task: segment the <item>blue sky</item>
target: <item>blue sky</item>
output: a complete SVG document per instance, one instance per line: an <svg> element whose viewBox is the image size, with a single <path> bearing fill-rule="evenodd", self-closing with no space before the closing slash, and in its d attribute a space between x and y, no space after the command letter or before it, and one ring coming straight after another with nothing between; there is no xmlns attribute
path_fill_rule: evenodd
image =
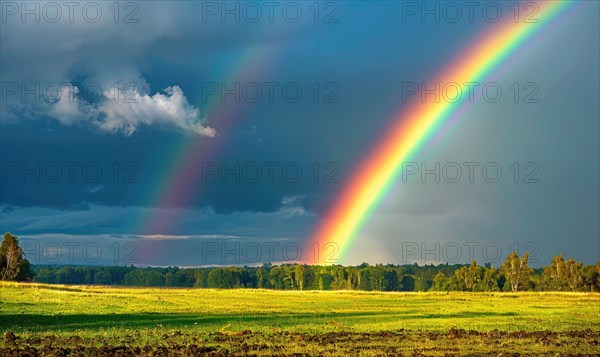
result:
<svg viewBox="0 0 600 357"><path fill-rule="evenodd" d="M42 1L28 4L35 14L23 15L21 2L3 2L0 38L0 75L2 79L0 229L20 236L33 263L178 265L239 264L292 259L296 245L311 255L306 243L354 168L406 104L402 100L407 83L427 82L482 31L496 24L477 8L471 21L463 7L460 18L442 3L428 2L432 9L439 6L439 20L420 9L421 2L365 1L331 2L276 2L272 11L263 2L152 2L121 2L118 12L107 3L92 4L81 2L68 19L69 9L48 8ZM559 252L590 264L600 259L599 92L600 78L599 3L590 1L572 7L518 50L487 79L502 88L502 97L495 103L480 98L452 123L451 127L413 158L414 167L432 169L439 163L441 177L412 175L398 181L384 202L376 208L343 263L465 262L471 258L498 264L495 252L529 251L542 266ZM184 161L184 172L211 168L217 171L193 182L181 200L156 201L188 147L200 147L197 160ZM498 182L491 182L479 169L491 166L503 170ZM508 2L496 2L504 18L516 15ZM464 175L456 182L444 175L458 166ZM468 163L477 163L472 183L467 178ZM527 2L520 2L520 22L528 12ZM288 175L299 167L303 171L296 181ZM260 260L250 252L259 245Z"/></svg>

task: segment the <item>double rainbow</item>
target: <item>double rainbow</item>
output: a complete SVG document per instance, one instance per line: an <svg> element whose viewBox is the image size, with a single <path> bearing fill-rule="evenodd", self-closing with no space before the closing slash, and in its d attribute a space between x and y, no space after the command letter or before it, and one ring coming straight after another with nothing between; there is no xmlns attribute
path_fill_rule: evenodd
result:
<svg viewBox="0 0 600 357"><path fill-rule="evenodd" d="M396 116L393 123L380 142L361 162L350 176L350 182L345 186L311 239L310 246L315 243L321 244L334 243L340 248L339 257L344 258L352 245L353 241L373 210L397 181L396 179L401 172L402 163L410 159L464 103L460 101L454 103L447 101L424 103L418 98ZM538 1L537 22L515 22L513 18L493 25L491 29L483 33L454 60L437 75L433 77L432 83L457 83L461 85L465 83L482 81L512 53L536 32L551 21L561 12L575 2L563 1Z"/></svg>

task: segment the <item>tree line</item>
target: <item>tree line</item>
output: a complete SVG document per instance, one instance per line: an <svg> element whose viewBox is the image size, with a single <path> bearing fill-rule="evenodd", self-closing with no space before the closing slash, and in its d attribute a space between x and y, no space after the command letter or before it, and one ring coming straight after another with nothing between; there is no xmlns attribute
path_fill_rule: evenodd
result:
<svg viewBox="0 0 600 357"><path fill-rule="evenodd" d="M508 255L498 269L488 264L481 266L474 260L471 264L405 265L384 264L372 265L364 263L357 266L284 264L280 265L265 264L257 267L244 266L195 268L116 266L84 266L30 265L19 246L17 237L7 233L0 245L0 280L31 281L55 284L81 284L164 287L229 288L256 288L286 290L343 290L388 291L577 291L600 292L600 262L587 266L572 259L565 260L562 255L555 256L549 265L536 270L528 266L528 252L520 257L514 252Z"/></svg>

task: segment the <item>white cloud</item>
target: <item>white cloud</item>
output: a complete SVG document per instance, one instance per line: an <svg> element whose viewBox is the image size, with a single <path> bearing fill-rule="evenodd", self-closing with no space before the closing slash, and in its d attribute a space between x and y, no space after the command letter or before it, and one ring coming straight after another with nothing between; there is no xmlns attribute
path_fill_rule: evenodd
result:
<svg viewBox="0 0 600 357"><path fill-rule="evenodd" d="M139 126L156 124L175 127L187 132L203 136L215 137L216 133L214 129L207 126L205 120L201 117L198 109L190 104L179 86L172 86L165 89L165 94L157 93L151 96L136 91L127 93L120 90L106 92L107 100L97 108L103 118L98 121L99 127L104 130L111 132L121 131L128 135L136 131Z"/></svg>
<svg viewBox="0 0 600 357"><path fill-rule="evenodd" d="M134 23L115 22L108 4L99 2L103 15L98 22L88 22L82 16L82 6L74 6L74 20L69 20L68 9L61 5L62 15L61 20L55 23L43 20L33 23L33 15L26 21L21 21L20 15L9 16L0 33L0 48L2 55L2 64L0 71L1 82L19 85L19 91L13 95L9 94L0 107L0 125L16 123L24 119L36 119L49 116L68 126L88 123L110 133L119 132L130 135L145 125L156 125L209 137L216 136L216 131L208 126L196 108L188 102L181 88L174 86L166 88L164 92L151 94L140 71L150 47L158 41L178 37L183 33L182 16L197 19L186 7L173 7L166 3L140 4L133 17L138 21ZM36 84L42 88L59 86L62 95L59 101L51 103L33 99L33 95L29 95L23 100L21 94L22 88L35 88ZM81 99L86 95L85 87L81 86L76 90L74 86L68 87L68 83L79 81L92 82L101 87L105 97L101 101ZM134 82L140 89L136 92L118 93L120 101L111 103L105 90L116 83L124 83ZM138 103L126 103L121 100L127 94ZM76 98L77 91L84 93Z"/></svg>
<svg viewBox="0 0 600 357"><path fill-rule="evenodd" d="M65 125L72 125L82 122L89 122L104 131L112 133L120 132L128 136L134 133L142 126L158 125L163 127L172 128L202 136L214 137L217 133L215 129L208 126L205 119L200 114L199 109L189 103L181 88L177 86L171 86L166 88L163 93L157 93L150 95L143 93L138 90L109 89L104 91L102 100L97 104L91 104L82 99L77 95L79 91L77 87L64 86L59 100L51 105L47 113Z"/></svg>
<svg viewBox="0 0 600 357"><path fill-rule="evenodd" d="M89 111L89 109L84 109L84 102L80 101L76 96L79 91L77 87L62 86L59 99L53 104L51 104L49 109L47 112L50 116L58 120L63 124L69 126L77 123L84 119L87 115L84 111Z"/></svg>

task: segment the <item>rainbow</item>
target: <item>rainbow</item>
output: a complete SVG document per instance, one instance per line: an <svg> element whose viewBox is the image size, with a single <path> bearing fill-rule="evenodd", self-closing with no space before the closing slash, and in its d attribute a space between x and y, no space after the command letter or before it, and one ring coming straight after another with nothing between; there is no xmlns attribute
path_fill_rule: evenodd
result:
<svg viewBox="0 0 600 357"><path fill-rule="evenodd" d="M341 190L338 196L311 238L309 246L318 243L322 247L327 243L334 243L339 247L338 261L343 260L361 228L365 223L373 210L397 181L396 179L401 172L402 163L414 156L428 141L466 102L423 102L419 99L413 101L394 118L390 127L380 142L357 166L350 176L350 180ZM536 16L538 20L536 23L515 23L512 17L506 21L495 24L474 41L454 60L437 75L433 77L432 83L456 83L481 82L509 56L537 31L550 22L573 2L563 1L538 1L539 10ZM305 263L318 263L313 260Z"/></svg>
<svg viewBox="0 0 600 357"><path fill-rule="evenodd" d="M193 199L198 196L200 187L201 164L204 160L209 161L222 143L221 137L227 134L225 131L231 128L234 121L240 117L241 105L222 105L220 95L215 95L203 110L211 120L211 124L217 124L220 129L217 138L202 138L188 137L180 142L173 155L169 155L169 162L165 166L164 175L159 178L159 182L152 186L150 205L155 209L149 210L149 214L141 216L135 225L134 231L142 235L165 234L171 234L181 218L181 212L177 208L193 205ZM273 67L269 60L275 55L272 49L261 50L249 46L224 66L220 77L225 78L222 82L232 85L237 81L245 82Z"/></svg>

